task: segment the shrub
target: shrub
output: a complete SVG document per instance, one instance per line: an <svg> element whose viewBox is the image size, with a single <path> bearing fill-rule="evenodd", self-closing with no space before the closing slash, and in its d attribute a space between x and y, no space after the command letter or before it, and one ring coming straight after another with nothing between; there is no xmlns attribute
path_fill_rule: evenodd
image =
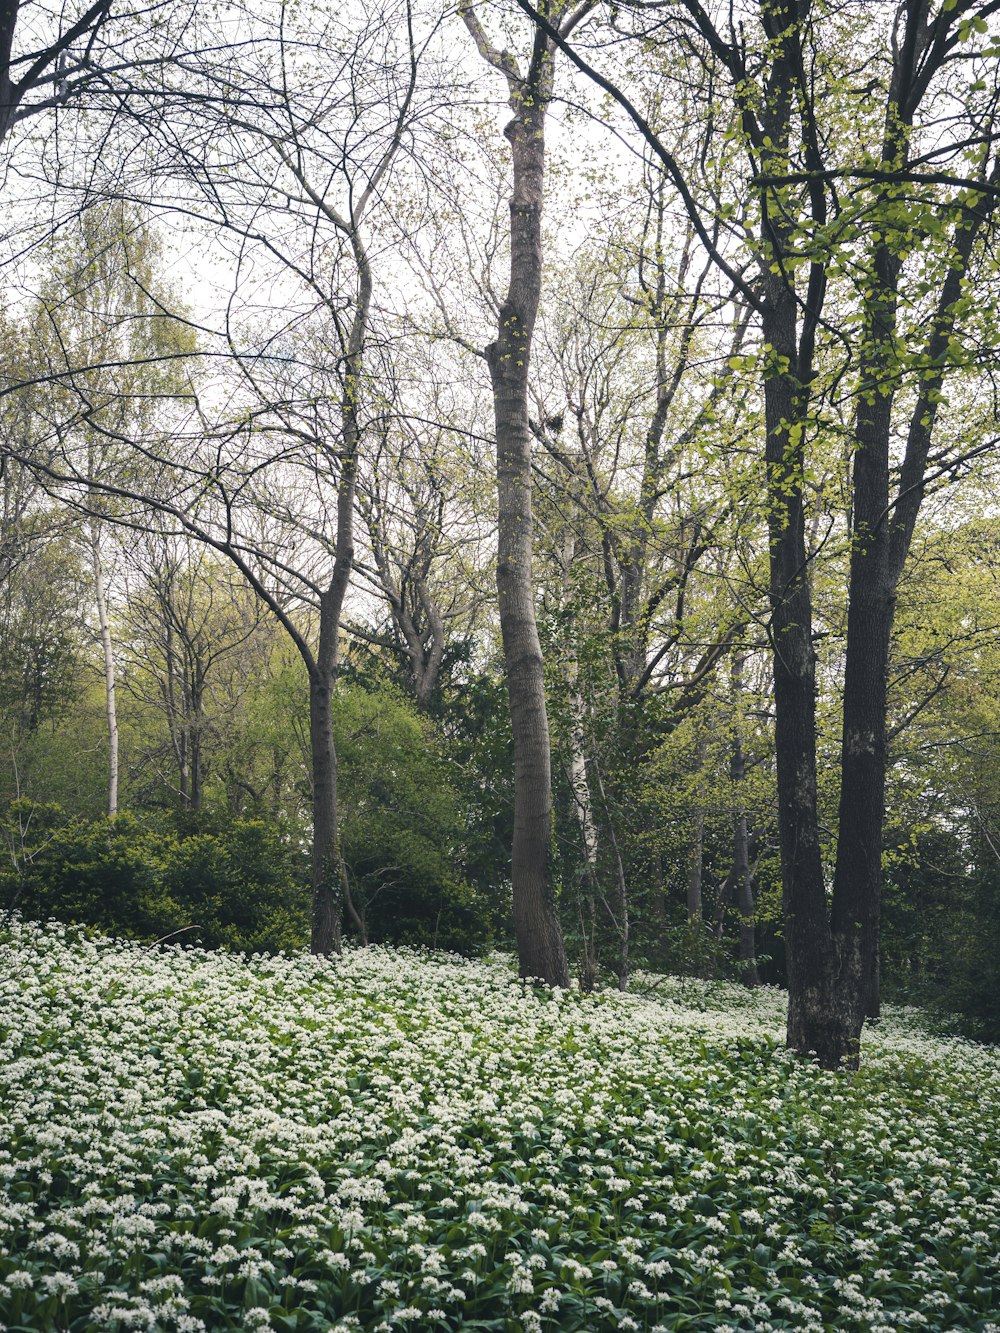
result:
<svg viewBox="0 0 1000 1333"><path fill-rule="evenodd" d="M0 901L7 907L17 906L27 917L63 919L127 937L153 940L184 931L183 942L241 950L270 952L303 946L308 936L308 890L301 853L282 832L259 821L235 821L219 834L196 834L187 838L146 827L129 814L91 821L73 821L56 828L51 807L30 821L20 803L9 811L3 825L9 846L19 837L20 858L10 857L0 880Z"/></svg>
<svg viewBox="0 0 1000 1333"><path fill-rule="evenodd" d="M310 895L307 858L281 830L258 820L236 820L218 834L197 834L180 841L165 865L165 881L173 898L182 905L192 922L198 924L197 941L204 946L266 952L300 948L308 942L308 907Z"/></svg>

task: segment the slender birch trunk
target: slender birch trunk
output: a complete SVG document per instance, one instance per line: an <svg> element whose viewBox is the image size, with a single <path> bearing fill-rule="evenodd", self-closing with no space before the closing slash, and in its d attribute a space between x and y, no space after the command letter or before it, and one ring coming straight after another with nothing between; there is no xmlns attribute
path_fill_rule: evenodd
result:
<svg viewBox="0 0 1000 1333"><path fill-rule="evenodd" d="M108 609L106 583L100 548L100 527L95 520L90 527L90 540L96 599L104 669L106 715L108 724L108 810L109 818L115 816L118 809L119 766L119 735L116 696L116 672Z"/></svg>

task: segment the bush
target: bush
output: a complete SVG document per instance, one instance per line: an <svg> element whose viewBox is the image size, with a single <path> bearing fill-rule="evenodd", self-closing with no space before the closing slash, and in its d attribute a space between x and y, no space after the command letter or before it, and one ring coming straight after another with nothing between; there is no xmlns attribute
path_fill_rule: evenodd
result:
<svg viewBox="0 0 1000 1333"><path fill-rule="evenodd" d="M21 865L4 874L5 903L18 904L24 915L73 921L135 938L156 938L181 926L179 905L169 897L163 878L166 847L160 836L146 832L134 819L124 815L113 820L75 821L50 830L39 822L23 837ZM4 830L12 834L12 820L8 817Z"/></svg>
<svg viewBox="0 0 1000 1333"><path fill-rule="evenodd" d="M486 900L469 884L449 872L447 862L438 848L414 836L411 830L400 830L393 846L385 837L371 849L356 848L350 871L371 941L447 950L468 955L482 952L493 938Z"/></svg>
<svg viewBox="0 0 1000 1333"><path fill-rule="evenodd" d="M56 825L51 806L32 819L27 817L23 802L9 810L2 826L9 849L19 848L0 875L0 900L6 908L17 906L27 916L65 920L132 938L153 940L183 932L183 942L241 950L270 952L303 946L308 938L308 886L302 854L279 831L259 821L236 821L217 835L197 834L186 838L146 827L129 815Z"/></svg>
<svg viewBox="0 0 1000 1333"><path fill-rule="evenodd" d="M492 944L493 935L488 898L470 885L461 871L466 829L466 805L456 783L457 772L440 753L432 726L388 685L370 689L355 685L337 695L335 717L341 802L342 846L354 897L371 942L440 948L467 954L482 952Z"/></svg>
<svg viewBox="0 0 1000 1333"><path fill-rule="evenodd" d="M206 946L265 952L302 948L308 943L310 890L308 859L279 830L259 820L237 820L216 835L197 834L180 841L164 870L169 892L199 926L198 942Z"/></svg>

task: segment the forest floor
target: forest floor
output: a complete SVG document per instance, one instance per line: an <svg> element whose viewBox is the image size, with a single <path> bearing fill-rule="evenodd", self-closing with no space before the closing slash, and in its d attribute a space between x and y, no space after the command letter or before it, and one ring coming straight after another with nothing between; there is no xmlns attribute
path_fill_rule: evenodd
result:
<svg viewBox="0 0 1000 1333"><path fill-rule="evenodd" d="M536 991L518 984L505 958L475 962L380 948L348 951L342 959L238 957L91 939L70 928L13 923L0 933L0 1323L10 1330L293 1330L298 1333L451 1329L546 1333L550 1330L956 1330L1000 1333L1000 1050L928 1035L914 1011L894 1010L867 1039L860 1073L833 1075L783 1052L781 994L666 978L647 996Z"/></svg>

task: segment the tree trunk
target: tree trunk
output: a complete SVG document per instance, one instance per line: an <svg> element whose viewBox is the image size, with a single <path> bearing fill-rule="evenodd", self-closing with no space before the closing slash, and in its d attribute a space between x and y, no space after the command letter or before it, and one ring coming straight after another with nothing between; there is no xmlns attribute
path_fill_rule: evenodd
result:
<svg viewBox="0 0 1000 1333"><path fill-rule="evenodd" d="M590 992L595 988L598 973L595 943L595 904L599 891L597 866L598 852L598 833L594 822L591 796L587 776L582 724L583 702L579 695L574 693L571 700L571 750L568 774L575 812L580 831L583 860L583 882L585 886L586 912L583 896L578 903L581 938L580 987L583 992Z"/></svg>
<svg viewBox="0 0 1000 1333"><path fill-rule="evenodd" d="M738 654L733 661L731 677L733 689L734 710L731 776L737 798L734 828L734 860L732 874L739 920L739 952L741 979L747 987L754 987L760 984L756 961L753 882L750 862L748 828L744 802L745 758L742 742L740 707L744 658Z"/></svg>
<svg viewBox="0 0 1000 1333"><path fill-rule="evenodd" d="M894 341L902 260L885 243L875 250L868 298L856 426L853 486L854 529L852 537L844 695L838 847L834 883L832 929L840 967L840 985L849 991L859 1035L863 1021L880 1015L880 971L879 948L882 877L882 850L887 760L887 682L896 593L916 519L955 313L977 234L996 210L995 192L961 217L955 227L952 266L944 282L922 361L935 369L923 377L909 428L897 505L890 504L889 465L892 413L898 379ZM882 155L883 161L906 162L909 147L898 105L905 102L906 81L896 66ZM994 188L1000 177L999 161L990 174Z"/></svg>
<svg viewBox="0 0 1000 1333"><path fill-rule="evenodd" d="M310 742L312 769L312 811L313 817L312 872L313 899L312 904L311 949L313 954L341 953L340 898L341 873L337 799L337 762L332 729L333 672L320 666L318 660L310 674Z"/></svg>
<svg viewBox="0 0 1000 1333"><path fill-rule="evenodd" d="M352 415L346 432L351 448L344 451L338 489L338 523L333 575L321 598L319 639L316 655L310 666L310 742L312 763L313 827L312 869L313 897L311 952L323 955L341 951L340 902L342 894L350 919L364 942L366 930L353 902L340 844L336 754L332 726L332 701L339 660L339 638L343 604L354 563L353 529L357 436L352 403Z"/></svg>
<svg viewBox="0 0 1000 1333"><path fill-rule="evenodd" d="M790 438L789 424L802 418L787 376L775 372L765 381L766 453L769 481L770 599L776 722L775 737L788 993L787 1041L789 1048L803 1053L814 1052L825 1067L836 1067L856 1046L860 1031L852 1015L840 1014L835 998L836 973L828 923L817 809L815 711L815 660L811 634L812 614L803 522L801 444ZM794 295L782 287L764 313L764 337L777 355L786 354L788 328L794 329Z"/></svg>
<svg viewBox="0 0 1000 1333"><path fill-rule="evenodd" d="M339 531L333 578L321 601L319 641L315 657L309 667L313 829L312 862L313 905L312 909L311 952L321 955L341 952L341 900L345 904L349 918L364 945L367 941L365 926L355 907L341 848L337 780L338 765L332 726L332 704L338 664L341 609L354 560L350 524Z"/></svg>
<svg viewBox="0 0 1000 1333"><path fill-rule="evenodd" d="M823 1066L835 1067L856 1048L860 1029L839 1010L818 824L816 765L816 692L812 602L806 544L804 501L806 423L813 370L815 335L825 294L825 271L821 262L810 269L808 305L798 328L799 297L782 263L789 245L790 223L780 190L762 192L761 253L765 263L761 325L763 339L770 611L776 722L775 739L788 991L787 1044L791 1050L815 1053ZM775 35L775 53L766 83L761 121L763 168L780 175L785 169L803 62L800 27L802 8L786 0L767 15L767 29ZM823 221L824 198L812 193L818 221Z"/></svg>
<svg viewBox="0 0 1000 1333"><path fill-rule="evenodd" d="M495 409L498 503L498 554L496 579L513 739L515 799L511 873L514 923L521 976L564 987L569 986L568 968L551 877L551 785L549 737L541 648L537 631L532 576L532 515L531 436L528 407L528 375L532 336L540 295L542 275L541 219L544 177L544 122L551 81L551 55L546 49L538 58L537 53L528 79L509 79L514 116L503 131L511 146L513 187L510 203L510 283L501 309L497 339L486 348Z"/></svg>
<svg viewBox="0 0 1000 1333"><path fill-rule="evenodd" d="M351 921L365 942L365 927L355 908L340 844L336 754L332 726L332 701L339 660L339 639L343 607L354 564L354 514L360 429L358 410L363 370L363 357L372 290L371 269L358 230L351 227L349 237L358 270L357 299L345 358L341 418L343 437L339 457L340 469L337 481L337 528L331 581L321 595L319 639L314 660L308 662L310 683L310 738L313 780L313 833L312 866L313 896L311 952L321 955L341 952L340 902L342 894Z"/></svg>
<svg viewBox="0 0 1000 1333"><path fill-rule="evenodd" d="M103 655L109 752L108 803L109 818L115 816L118 809L119 764L119 739L116 698L116 673L108 610L104 572L100 553L99 530L96 521L91 528L91 544L96 598Z"/></svg>
<svg viewBox="0 0 1000 1333"><path fill-rule="evenodd" d="M705 817L703 808L699 806L693 813L691 823L691 843L688 856L687 897L687 913L689 925L695 930L701 926L703 919L703 865Z"/></svg>

